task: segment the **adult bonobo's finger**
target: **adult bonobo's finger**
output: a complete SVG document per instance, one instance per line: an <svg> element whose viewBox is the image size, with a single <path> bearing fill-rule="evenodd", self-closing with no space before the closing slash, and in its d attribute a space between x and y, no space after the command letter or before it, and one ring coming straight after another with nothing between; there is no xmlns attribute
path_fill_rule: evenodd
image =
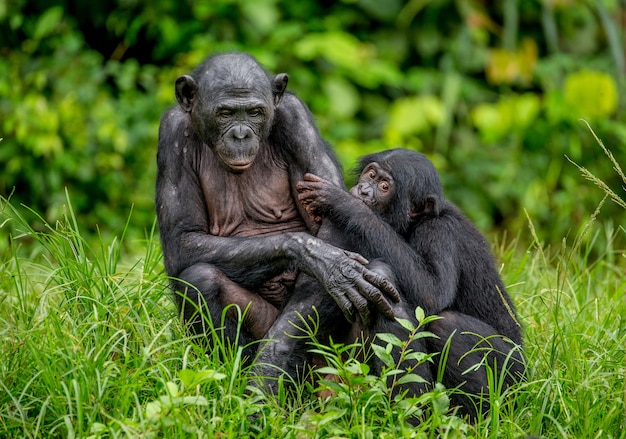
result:
<svg viewBox="0 0 626 439"><path fill-rule="evenodd" d="M298 200L301 204L305 204L305 205L309 204L312 200L311 194L310 191L303 191L298 194Z"/></svg>
<svg viewBox="0 0 626 439"><path fill-rule="evenodd" d="M367 299L359 292L359 288L356 284L354 288L350 288L347 292L348 297L356 310L362 321L365 326L369 326L371 322L371 315L370 310L368 305L369 303ZM360 282L357 278L356 283Z"/></svg>
<svg viewBox="0 0 626 439"><path fill-rule="evenodd" d="M379 312L383 314L387 319L393 320L395 316L392 305L381 291L370 283L363 279L359 279L357 283L357 287L359 290L361 296L365 298L368 302L373 304Z"/></svg>
<svg viewBox="0 0 626 439"><path fill-rule="evenodd" d="M326 288L329 294L331 295L346 318L350 323L354 323L354 306L352 300L348 296L344 290L338 290L338 286L326 285Z"/></svg>
<svg viewBox="0 0 626 439"><path fill-rule="evenodd" d="M314 174L310 173L305 173L303 177L304 182L305 181L314 182L325 182L326 180Z"/></svg>
<svg viewBox="0 0 626 439"><path fill-rule="evenodd" d="M363 276L368 282L376 287L386 295L390 297L395 303L399 303L401 299L400 293L396 288L389 280L382 276L370 270L365 269Z"/></svg>
<svg viewBox="0 0 626 439"><path fill-rule="evenodd" d="M310 186L307 182L303 181L300 181L296 183L296 189L300 195L301 194L306 193L306 191L310 191L311 190Z"/></svg>
<svg viewBox="0 0 626 439"><path fill-rule="evenodd" d="M352 302L346 296L342 295L338 301L336 296L335 298L346 319L351 323L353 323L355 318L354 315L354 306Z"/></svg>
<svg viewBox="0 0 626 439"><path fill-rule="evenodd" d="M364 265L368 264L369 262L368 260L361 255L357 253L344 250L344 253L351 259L363 265L360 269L358 267L354 267L362 274L365 269Z"/></svg>

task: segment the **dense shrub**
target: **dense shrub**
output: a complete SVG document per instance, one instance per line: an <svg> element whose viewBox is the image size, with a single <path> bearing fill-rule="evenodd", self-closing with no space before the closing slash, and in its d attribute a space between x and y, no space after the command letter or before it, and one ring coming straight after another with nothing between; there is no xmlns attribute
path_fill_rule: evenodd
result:
<svg viewBox="0 0 626 439"><path fill-rule="evenodd" d="M237 49L251 52L272 71L288 71L292 88L310 105L326 138L331 142L348 170L359 154L401 145L428 153L442 173L448 193L482 228L499 227L515 231L525 228L527 210L548 241L558 241L592 211L601 196L597 190L581 184L578 169L565 159L566 155L619 190L620 185L611 169L593 166L600 152L581 118L585 118L621 162L626 162L624 108L617 98L624 93L624 37L618 30L626 11L618 1L565 0L557 1L505 0L487 8L486 2L440 0L435 2L351 0L340 1L218 0L207 2L160 0L145 3L125 0L80 2L40 1L0 3L0 158L0 193L55 218L68 190L80 216L104 230L118 231L134 204L130 233L140 233L152 224L156 139L160 113L174 103L172 83L176 76L189 70L211 52ZM612 205L604 206L608 215L619 214Z"/></svg>

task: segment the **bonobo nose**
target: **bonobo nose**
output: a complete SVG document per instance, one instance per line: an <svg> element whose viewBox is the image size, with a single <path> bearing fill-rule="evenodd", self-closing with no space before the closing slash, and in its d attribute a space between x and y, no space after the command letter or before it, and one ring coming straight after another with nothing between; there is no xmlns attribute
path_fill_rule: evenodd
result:
<svg viewBox="0 0 626 439"><path fill-rule="evenodd" d="M358 189L359 193L361 196L370 198L372 195L372 190L370 185L368 184L359 184Z"/></svg>
<svg viewBox="0 0 626 439"><path fill-rule="evenodd" d="M231 134L233 138L239 140L243 140L248 138L252 136L252 132L250 128L245 126L239 125L240 126L233 127L231 130Z"/></svg>

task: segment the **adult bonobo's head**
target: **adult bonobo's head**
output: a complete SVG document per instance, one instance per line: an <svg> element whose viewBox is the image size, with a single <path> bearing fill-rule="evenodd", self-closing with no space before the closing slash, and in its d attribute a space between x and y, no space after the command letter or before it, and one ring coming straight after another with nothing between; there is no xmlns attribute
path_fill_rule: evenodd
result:
<svg viewBox="0 0 626 439"><path fill-rule="evenodd" d="M176 97L182 109L190 115L194 130L215 153L221 162L232 172L242 172L252 164L259 150L261 142L268 138L272 124L275 107L278 105L289 80L286 74L279 74L272 80L252 56L240 53L230 53L210 57L190 75L183 75L176 80Z"/></svg>
<svg viewBox="0 0 626 439"><path fill-rule="evenodd" d="M405 235L409 232L412 224L419 218L425 216L438 216L441 202L444 198L442 185L439 176L432 163L422 154L406 149L393 149L386 151L368 155L361 158L357 171L360 175L356 185L350 189L350 193L360 199L376 212L400 234Z"/></svg>

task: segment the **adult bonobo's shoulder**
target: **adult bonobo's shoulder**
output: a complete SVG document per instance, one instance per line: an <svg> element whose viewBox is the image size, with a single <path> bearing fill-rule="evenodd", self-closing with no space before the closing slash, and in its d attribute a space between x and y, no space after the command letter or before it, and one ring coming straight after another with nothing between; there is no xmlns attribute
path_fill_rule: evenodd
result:
<svg viewBox="0 0 626 439"><path fill-rule="evenodd" d="M181 142L185 139L190 139L195 134L191 126L191 122L188 113L184 112L178 105L165 111L162 116L160 121L158 141L158 154L173 153L177 155L181 153L183 146Z"/></svg>
<svg viewBox="0 0 626 439"><path fill-rule="evenodd" d="M315 123L312 114L306 104L293 93L286 91L276 108L274 116L274 121L270 135L270 142L281 148L281 152L292 164L296 165L301 172L297 179L301 179L302 175L307 172L322 176L340 187L344 187L343 177L340 171L341 166L330 146L322 137Z"/></svg>

